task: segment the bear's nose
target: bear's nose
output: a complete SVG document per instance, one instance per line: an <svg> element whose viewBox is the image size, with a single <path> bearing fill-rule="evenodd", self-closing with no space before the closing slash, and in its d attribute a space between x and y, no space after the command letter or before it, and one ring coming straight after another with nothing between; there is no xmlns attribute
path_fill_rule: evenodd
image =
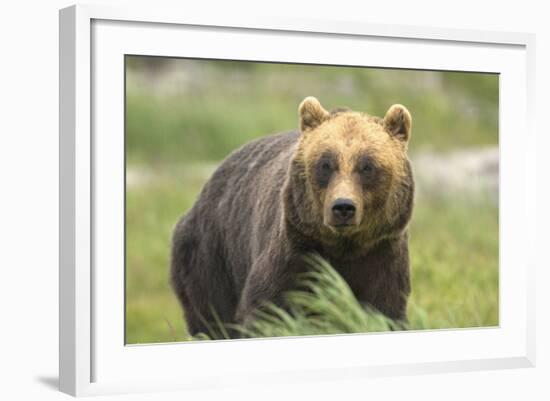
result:
<svg viewBox="0 0 550 401"><path fill-rule="evenodd" d="M337 220L337 222L341 224L346 223L355 215L356 209L354 202L350 199L338 198L333 204L332 208L332 212L334 216Z"/></svg>

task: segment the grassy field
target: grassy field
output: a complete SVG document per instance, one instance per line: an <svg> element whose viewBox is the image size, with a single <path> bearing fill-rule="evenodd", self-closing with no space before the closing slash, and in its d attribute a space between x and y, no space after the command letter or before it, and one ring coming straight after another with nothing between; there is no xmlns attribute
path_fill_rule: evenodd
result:
<svg viewBox="0 0 550 401"><path fill-rule="evenodd" d="M442 154L450 151L498 144L498 78L494 75L408 71L320 68L263 64L246 65L230 62L220 65L183 61L176 65L132 59L128 61L126 138L127 148L126 237L126 343L143 343L179 341L188 339L181 310L168 282L170 233L177 219L190 208L213 167L234 148L260 135L296 128L296 108L301 99L308 95L316 95L327 108L344 105L382 115L391 103L404 103L413 115L414 123L411 152L428 150ZM410 229L412 289L409 311L410 329L432 329L499 325L498 274L498 207L493 198L482 196L468 197L455 194L430 194L425 192L417 201Z"/></svg>

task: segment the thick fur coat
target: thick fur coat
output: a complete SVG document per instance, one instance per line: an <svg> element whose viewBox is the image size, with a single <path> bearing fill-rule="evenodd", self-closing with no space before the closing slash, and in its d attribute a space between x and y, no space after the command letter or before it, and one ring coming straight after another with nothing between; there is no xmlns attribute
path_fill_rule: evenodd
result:
<svg viewBox="0 0 550 401"><path fill-rule="evenodd" d="M281 294L293 286L297 274L309 268L303 257L307 253L316 252L329 261L347 282L360 302L376 309L393 319L406 321L406 306L410 288L407 226L412 214L414 185L411 167L406 154L411 128L410 113L401 105L391 106L384 119L345 109L327 112L315 98L308 97L299 106L300 130L261 138L240 148L226 158L204 187L195 205L176 225L173 235L171 266L172 287L181 303L190 333L208 332L208 326L218 318L225 323L245 323L255 308L267 301L282 304Z"/></svg>

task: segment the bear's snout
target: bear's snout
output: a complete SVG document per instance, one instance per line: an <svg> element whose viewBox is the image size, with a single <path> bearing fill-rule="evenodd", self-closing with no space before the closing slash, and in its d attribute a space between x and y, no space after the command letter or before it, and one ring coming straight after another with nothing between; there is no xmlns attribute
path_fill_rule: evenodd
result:
<svg viewBox="0 0 550 401"><path fill-rule="evenodd" d="M349 225L351 224L356 212L356 205L351 199L339 198L334 201L332 208L331 208L335 224L333 225L338 226Z"/></svg>

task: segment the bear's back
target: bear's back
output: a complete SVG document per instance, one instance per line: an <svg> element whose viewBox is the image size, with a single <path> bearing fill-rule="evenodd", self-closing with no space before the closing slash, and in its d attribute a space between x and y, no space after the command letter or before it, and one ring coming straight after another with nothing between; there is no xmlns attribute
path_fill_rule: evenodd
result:
<svg viewBox="0 0 550 401"><path fill-rule="evenodd" d="M299 137L299 132L293 131L259 138L242 146L231 153L226 157L215 171L203 189L201 197L213 198L227 202L244 193L250 193L268 189L263 187L273 186L273 182L266 185L265 179L273 179L278 176L286 173L290 159L293 154L293 148Z"/></svg>
<svg viewBox="0 0 550 401"><path fill-rule="evenodd" d="M296 131L292 131L259 138L244 145L230 154L219 166L205 185L195 205L183 218L181 222L194 237L214 242L219 246L211 243L211 248L222 254L228 268L237 276L235 282L240 286L244 281L238 278L244 277L250 266L275 233L282 211L281 195L290 162L294 154L300 133Z"/></svg>

